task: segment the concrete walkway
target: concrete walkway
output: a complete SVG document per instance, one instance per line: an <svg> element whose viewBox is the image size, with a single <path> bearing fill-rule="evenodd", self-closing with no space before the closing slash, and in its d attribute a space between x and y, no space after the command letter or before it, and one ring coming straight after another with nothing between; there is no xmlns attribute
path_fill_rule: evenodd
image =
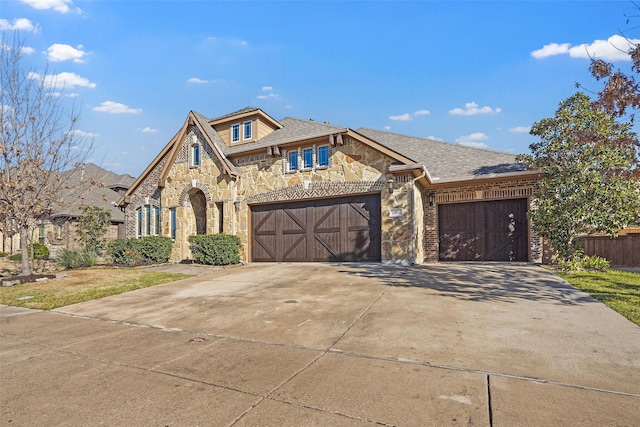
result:
<svg viewBox="0 0 640 427"><path fill-rule="evenodd" d="M13 425L286 426L320 425L351 426L381 425L394 426L521 426L585 425L640 426L640 328L547 271L530 265L435 264L409 268L371 264L253 264L246 266L211 271L183 280L45 312L14 310L0 320L0 423Z"/></svg>

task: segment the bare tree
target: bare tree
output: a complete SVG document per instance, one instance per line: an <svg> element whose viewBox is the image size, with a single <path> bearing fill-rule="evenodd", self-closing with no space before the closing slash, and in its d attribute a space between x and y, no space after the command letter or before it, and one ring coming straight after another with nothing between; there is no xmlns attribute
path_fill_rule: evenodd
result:
<svg viewBox="0 0 640 427"><path fill-rule="evenodd" d="M29 245L32 231L38 221L48 217L59 207L65 204L62 194L70 194L72 173L61 173L65 171L72 170L85 161L90 152L91 144L77 136L76 128L79 117L73 106L67 109L56 85L45 73L40 74L24 70L22 54L23 44L15 32L12 43L8 43L3 32L0 42L0 174L0 215L3 225L3 232L8 234L19 233L21 237L22 275L32 274L29 259Z"/></svg>

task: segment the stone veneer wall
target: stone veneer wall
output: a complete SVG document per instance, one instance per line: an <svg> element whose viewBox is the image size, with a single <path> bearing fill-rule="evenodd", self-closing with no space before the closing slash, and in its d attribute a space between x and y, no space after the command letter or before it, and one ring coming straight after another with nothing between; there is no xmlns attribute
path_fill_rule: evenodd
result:
<svg viewBox="0 0 640 427"><path fill-rule="evenodd" d="M439 261L438 217L438 204L465 202L499 200L521 198L527 198L531 207L535 187L536 179L525 179L481 184L472 184L433 190L427 188L424 193L425 207L424 213L425 235L424 247L425 255L425 261L434 262ZM532 231L529 224L529 261L538 263L542 262L543 248L543 239ZM428 205L428 193L435 193L435 202L433 206Z"/></svg>
<svg viewBox="0 0 640 427"><path fill-rule="evenodd" d="M169 234L169 209L175 208L177 217L176 238L172 255L172 260L182 260L190 257L187 240L189 235L195 234L195 220L188 196L191 191L202 191L207 201L207 234L218 233L219 215L218 207L223 206L224 233L237 234L241 240L241 259L249 261L250 215L250 205L256 203L267 203L380 192L382 208L382 261L410 261L413 255L411 229L411 220L409 188L411 183L402 183L391 196L386 188L386 173L393 160L368 146L352 140L348 145L332 147L330 166L306 171L285 172L282 157L261 155L243 156L236 164L241 176L235 180L223 173L223 167L213 152L207 148L202 135L194 128L190 128L176 160L170 169L167 180L161 194L163 236ZM157 194L152 188L160 175L165 158L137 190L134 201L128 208L129 214L128 235L135 236L135 209L143 203L145 196L154 198ZM193 141L193 134L205 149L201 153L201 163L199 167L189 168L188 150ZM388 210L392 207L403 209L403 217L390 218ZM315 142L317 146L326 144L326 137ZM302 147L309 147L313 145L312 141ZM239 201L238 210L233 204Z"/></svg>

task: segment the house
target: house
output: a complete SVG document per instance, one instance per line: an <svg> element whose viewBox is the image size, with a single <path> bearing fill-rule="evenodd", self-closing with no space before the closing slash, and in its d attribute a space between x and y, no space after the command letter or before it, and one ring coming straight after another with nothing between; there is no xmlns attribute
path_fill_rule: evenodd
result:
<svg viewBox="0 0 640 427"><path fill-rule="evenodd" d="M60 194L60 202L52 215L34 224L32 241L41 243L49 247L50 257L55 258L62 249L71 249L80 246L76 236L77 222L85 206L95 206L108 210L111 214L111 222L106 237L109 241L124 236L124 212L115 205L118 200L136 179L128 174L119 175L91 163L87 163L77 168L62 173L68 181L65 185L67 189ZM2 251L9 253L20 252L20 234L13 235L2 235Z"/></svg>
<svg viewBox="0 0 640 427"><path fill-rule="evenodd" d="M525 170L514 155L370 129L353 129L319 122L288 117L277 121L258 108L248 107L211 120L191 110L179 130L118 202L125 210L126 236L165 235L174 239L172 261L190 259L188 237L197 234L229 233L241 237L241 258L248 262L331 261L370 261L404 263L470 260L540 262L543 240L532 233L526 214L531 204L537 173Z"/></svg>

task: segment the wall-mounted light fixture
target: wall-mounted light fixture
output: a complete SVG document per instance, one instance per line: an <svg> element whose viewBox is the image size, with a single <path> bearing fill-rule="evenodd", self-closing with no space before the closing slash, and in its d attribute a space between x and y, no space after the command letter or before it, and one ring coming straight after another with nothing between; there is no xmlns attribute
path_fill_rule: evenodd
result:
<svg viewBox="0 0 640 427"><path fill-rule="evenodd" d="M434 206L435 200L435 193L432 192L428 194L428 200L429 206Z"/></svg>
<svg viewBox="0 0 640 427"><path fill-rule="evenodd" d="M234 205L236 212L239 212L241 209L241 202L239 201L234 201Z"/></svg>
<svg viewBox="0 0 640 427"><path fill-rule="evenodd" d="M388 190L390 194L392 194L394 190L394 182L395 182L393 178L389 178L387 182L388 186Z"/></svg>

